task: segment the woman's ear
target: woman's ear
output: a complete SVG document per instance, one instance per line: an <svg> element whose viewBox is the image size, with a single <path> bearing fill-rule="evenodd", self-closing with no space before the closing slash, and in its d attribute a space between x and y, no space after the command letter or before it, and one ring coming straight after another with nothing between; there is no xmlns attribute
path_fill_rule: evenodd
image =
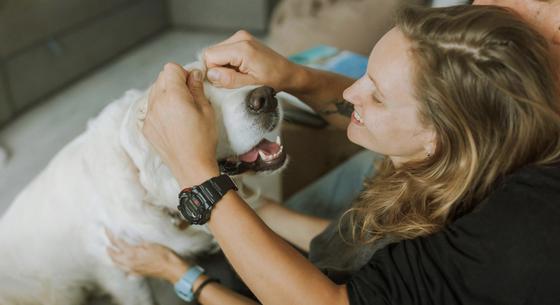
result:
<svg viewBox="0 0 560 305"><path fill-rule="evenodd" d="M430 127L430 130L426 133L426 137L424 147L425 153L427 157L431 157L434 153L436 148L436 133L434 129Z"/></svg>

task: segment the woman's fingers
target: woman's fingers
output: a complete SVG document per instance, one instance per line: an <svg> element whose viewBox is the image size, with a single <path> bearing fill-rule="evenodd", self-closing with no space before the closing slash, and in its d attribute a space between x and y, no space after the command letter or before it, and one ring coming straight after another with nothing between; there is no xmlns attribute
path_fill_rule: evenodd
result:
<svg viewBox="0 0 560 305"><path fill-rule="evenodd" d="M206 63L208 67L219 66L229 64L235 66L239 66L234 64L240 62L230 55L230 57L227 56L227 51L224 55L224 51L231 50L237 48L242 52L242 48L246 47L246 43L254 40L254 37L249 33L243 30L240 30L233 35L227 39L223 41L205 49L203 53ZM207 55L211 55L211 57L207 57ZM218 62L223 62L219 65Z"/></svg>
<svg viewBox="0 0 560 305"><path fill-rule="evenodd" d="M204 93L203 80L203 76L200 70L195 69L189 72L188 79L188 87L191 93L196 104L202 107L208 106L209 102Z"/></svg>
<svg viewBox="0 0 560 305"><path fill-rule="evenodd" d="M245 69L243 64L246 58L248 52L250 52L252 47L250 46L248 41L240 41L238 42L220 45L216 45L208 48L204 51L204 58L206 66L209 68L224 66L230 66L235 67L241 69ZM245 73L248 71L240 71Z"/></svg>
<svg viewBox="0 0 560 305"><path fill-rule="evenodd" d="M249 75L249 70L245 62L245 58L249 52L250 47L244 42L237 42L235 43L227 44L211 47L205 50L205 63L208 68L207 77L215 86L227 88L235 88L254 83L254 78Z"/></svg>
<svg viewBox="0 0 560 305"><path fill-rule="evenodd" d="M174 176L185 186L195 184L208 179L208 175L214 175L218 171L215 159L218 134L214 117L209 115L211 111L200 112L200 98L195 99L188 87L187 82L188 73L179 65L171 63L165 65L162 74L158 79L149 96L149 101L150 106L146 114L142 130L145 137L160 156L163 161L171 170ZM198 168L199 170L184 171L185 168ZM161 81L165 82L165 86L160 86ZM185 139L190 139L186 143Z"/></svg>
<svg viewBox="0 0 560 305"><path fill-rule="evenodd" d="M257 84L257 80L249 74L240 73L233 69L224 67L216 67L210 69L207 74L208 78L215 86L220 87L232 89L233 88L237 88L248 85Z"/></svg>
<svg viewBox="0 0 560 305"><path fill-rule="evenodd" d="M133 246L129 244L123 240L115 236L114 235L109 229L105 228L105 231L108 238L111 243L111 247L116 250L120 252L123 252L128 250L133 247Z"/></svg>
<svg viewBox="0 0 560 305"><path fill-rule="evenodd" d="M176 98L179 98L187 102L192 101L192 95L187 86L188 72L182 67L177 64L173 63L169 63L164 67L165 83L165 94L173 94L177 95Z"/></svg>
<svg viewBox="0 0 560 305"><path fill-rule="evenodd" d="M221 45L233 43L241 41L244 41L253 40L254 38L250 33L244 30L239 30L231 36L225 40L215 45Z"/></svg>
<svg viewBox="0 0 560 305"><path fill-rule="evenodd" d="M253 38L247 32L240 32L224 42L220 44L207 48L204 52L204 59L208 70L207 74L208 80L218 87L231 88L236 88L252 84L265 85L280 89L286 86L286 80L289 79L295 65L273 50Z"/></svg>
<svg viewBox="0 0 560 305"><path fill-rule="evenodd" d="M113 246L117 246L117 239L112 232L107 228L105 228L105 233L112 245Z"/></svg>
<svg viewBox="0 0 560 305"><path fill-rule="evenodd" d="M137 255L138 247L129 244L118 238L114 236L110 230L106 229L107 235L112 244L106 249L107 253L113 262L116 266L130 274L135 271Z"/></svg>
<svg viewBox="0 0 560 305"><path fill-rule="evenodd" d="M115 237L113 233L107 228L105 228L105 233L112 245L118 248L120 243L120 242L117 237Z"/></svg>
<svg viewBox="0 0 560 305"><path fill-rule="evenodd" d="M126 259L125 253L121 251L117 251L116 249L109 247L106 250L111 260L118 268L123 270L127 272L131 272L131 265L130 267L131 262L127 257Z"/></svg>
<svg viewBox="0 0 560 305"><path fill-rule="evenodd" d="M185 97L190 98L190 92L186 89L187 71L177 64L171 62L166 64L165 64L162 70L159 74L156 80L149 90L148 97L149 101L148 106L148 112L152 111L155 107L155 103L159 101L163 95L167 94L170 92L174 93L179 92Z"/></svg>
<svg viewBox="0 0 560 305"><path fill-rule="evenodd" d="M136 276L147 276L165 279L173 283L178 279L175 278L176 272L176 268L183 268L186 263L179 258L172 250L162 245L146 242L142 242L136 245L129 245L113 235L109 230L106 230L107 234L112 242L119 247L108 246L106 250L107 253L116 267L126 272L127 275ZM123 246L124 242L127 248L123 249L117 248Z"/></svg>
<svg viewBox="0 0 560 305"><path fill-rule="evenodd" d="M107 247L107 252L114 263L120 266L123 266L124 261L123 257L124 252L123 252L111 247Z"/></svg>
<svg viewBox="0 0 560 305"><path fill-rule="evenodd" d="M184 68L177 64L172 62L170 62L164 65L164 67L165 85L171 84L175 85L178 84L186 84L187 76L187 72ZM163 88L166 89L168 88Z"/></svg>

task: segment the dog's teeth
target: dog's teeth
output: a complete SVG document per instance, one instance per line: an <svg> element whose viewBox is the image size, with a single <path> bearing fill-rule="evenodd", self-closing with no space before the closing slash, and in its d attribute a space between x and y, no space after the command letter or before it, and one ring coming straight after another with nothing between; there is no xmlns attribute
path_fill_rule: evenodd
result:
<svg viewBox="0 0 560 305"><path fill-rule="evenodd" d="M279 154L283 151L283 147L281 144L279 150L277 154Z"/></svg>
<svg viewBox="0 0 560 305"><path fill-rule="evenodd" d="M276 143L280 145L281 145L281 140L279 136L277 136L276 139Z"/></svg>
<svg viewBox="0 0 560 305"><path fill-rule="evenodd" d="M259 149L258 153L261 159L263 160L267 160L267 158L264 152L260 150Z"/></svg>

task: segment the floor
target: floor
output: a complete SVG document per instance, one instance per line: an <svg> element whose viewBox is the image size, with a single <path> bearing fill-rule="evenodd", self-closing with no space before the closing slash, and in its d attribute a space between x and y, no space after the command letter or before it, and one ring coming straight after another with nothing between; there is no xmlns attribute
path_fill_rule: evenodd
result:
<svg viewBox="0 0 560 305"><path fill-rule="evenodd" d="M202 48L222 40L229 36L227 33L216 33L169 31L141 45L52 96L8 126L0 131L0 175L0 215L8 208L13 199L46 165L51 158L68 142L84 130L88 119L94 117L104 106L121 96L129 88L146 88L155 79L165 62L172 61L184 64L195 60L197 54ZM264 194L276 199L280 198L279 177L272 176L263 178L248 177L248 183L260 187ZM172 304L173 292L166 288L166 301L160 298L160 304Z"/></svg>

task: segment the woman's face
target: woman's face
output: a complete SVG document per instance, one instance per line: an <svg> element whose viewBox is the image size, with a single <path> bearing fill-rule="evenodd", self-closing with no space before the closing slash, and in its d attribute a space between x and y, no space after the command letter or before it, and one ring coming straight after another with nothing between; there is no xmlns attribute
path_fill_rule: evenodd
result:
<svg viewBox="0 0 560 305"><path fill-rule="evenodd" d="M345 90L343 95L346 100L353 104L355 110L347 130L348 138L353 142L375 152L389 156L395 165L412 160L420 160L433 153L435 136L431 127L421 124L418 114L419 102L414 98L412 81L414 69L409 52L410 43L397 28L392 28L377 44L370 55L366 74Z"/></svg>

